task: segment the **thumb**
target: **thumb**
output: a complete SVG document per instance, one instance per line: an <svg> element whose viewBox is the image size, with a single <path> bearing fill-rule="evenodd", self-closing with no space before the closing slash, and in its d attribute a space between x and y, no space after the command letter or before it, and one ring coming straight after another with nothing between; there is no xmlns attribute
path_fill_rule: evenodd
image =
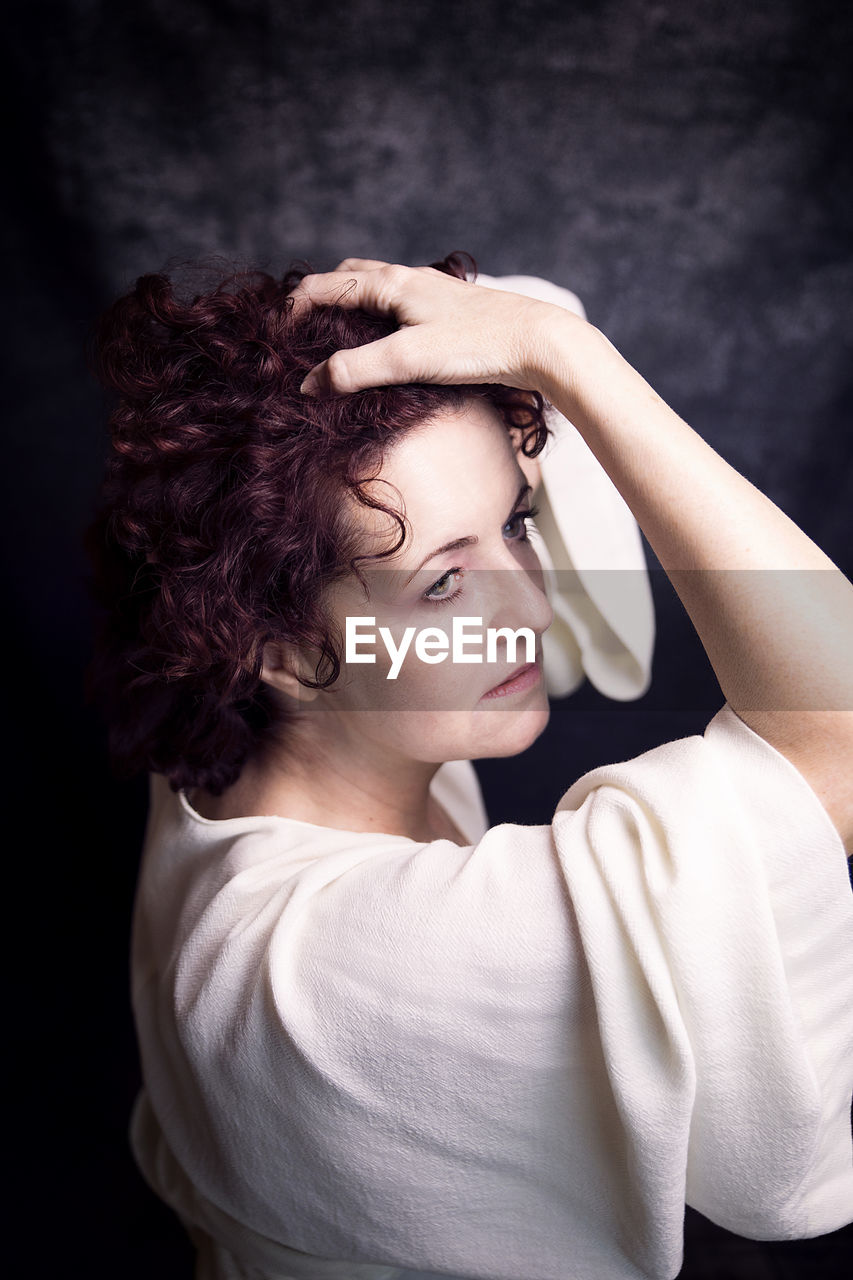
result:
<svg viewBox="0 0 853 1280"><path fill-rule="evenodd" d="M442 381L441 377L426 371L412 343L413 329L407 326L385 337L359 347L341 349L311 370L301 384L300 391L309 396L348 395L369 387L427 381L431 382Z"/></svg>

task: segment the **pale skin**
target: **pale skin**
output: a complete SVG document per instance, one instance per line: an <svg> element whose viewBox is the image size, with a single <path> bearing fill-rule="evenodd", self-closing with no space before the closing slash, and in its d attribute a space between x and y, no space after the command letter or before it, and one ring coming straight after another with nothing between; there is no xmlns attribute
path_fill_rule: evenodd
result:
<svg viewBox="0 0 853 1280"><path fill-rule="evenodd" d="M329 303L392 314L402 326L395 334L367 346L338 352L306 378L305 394L346 394L373 385L415 382L504 384L540 392L573 423L626 500L688 611L729 705L748 725L792 762L814 789L851 855L853 837L853 586L825 554L775 505L728 464L673 412L595 327L557 306L459 281L429 268L410 268L363 259L347 259L333 272L305 277L294 293L295 307ZM231 816L233 812L274 812L347 829L401 832L415 839L458 836L430 801L429 784L437 763L401 752L400 743L365 743L365 712L352 711L348 722L360 745L357 755L333 752L334 735L321 729L323 718L314 716L300 772L284 759L254 766L218 802L205 798L207 816ZM490 557L478 567L503 567L493 530L507 519L498 500L510 490L509 464L492 472L493 509L480 511L476 530L459 519L457 537L476 536ZM299 655L268 651L263 677L285 697L299 696ZM517 746L507 740L507 755L535 738L535 714L521 717ZM424 536L437 532L428 509L441 486L422 492ZM471 758L477 755L476 716L470 711ZM485 445L487 436L472 427L472 438ZM317 763L329 770L318 786ZM409 483L405 502L419 499ZM487 448L470 465L485 464ZM390 453L389 466L406 445Z"/></svg>

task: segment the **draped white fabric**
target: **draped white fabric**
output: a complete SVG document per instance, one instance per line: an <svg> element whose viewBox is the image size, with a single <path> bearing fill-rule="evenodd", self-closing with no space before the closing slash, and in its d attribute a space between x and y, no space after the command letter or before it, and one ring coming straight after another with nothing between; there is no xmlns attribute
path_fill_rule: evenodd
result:
<svg viewBox="0 0 853 1280"><path fill-rule="evenodd" d="M202 819L157 776L134 925L134 998L146 1088L133 1123L136 1155L149 1181L191 1226L200 1245L202 1277L384 1280L421 1271L494 1280L591 1280L675 1276L680 1266L684 1202L738 1233L759 1238L799 1237L833 1230L853 1216L849 1107L853 1082L853 908L842 842L815 795L794 767L724 707L705 732L586 775L567 790L550 825L486 827L472 767L464 762L442 766L434 786L472 845L350 833L280 818Z"/></svg>

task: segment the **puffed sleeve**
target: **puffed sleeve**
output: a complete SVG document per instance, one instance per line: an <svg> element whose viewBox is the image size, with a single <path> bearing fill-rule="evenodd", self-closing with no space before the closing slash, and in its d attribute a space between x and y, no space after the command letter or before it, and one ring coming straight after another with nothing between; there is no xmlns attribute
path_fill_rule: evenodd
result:
<svg viewBox="0 0 853 1280"><path fill-rule="evenodd" d="M198 860L217 892L193 888L166 993L155 1000L141 981L136 1000L142 1042L171 1036L169 1052L152 1053L146 1082L153 1112L165 1116L170 1159L208 1215L206 1228L252 1261L251 1239L326 1258L504 1280L674 1277L680 1268L685 1201L732 1231L758 1238L803 1237L833 1230L853 1217L849 1108L853 1079L853 908L842 842L812 790L791 764L724 707L702 735L663 745L631 761L594 770L569 788L549 826L496 826L470 847L337 833L317 857L317 828L303 827L304 847L284 846L276 822ZM170 900L165 881L149 889L162 917Z"/></svg>
<svg viewBox="0 0 853 1280"><path fill-rule="evenodd" d="M572 840L565 873L590 971L610 1084L624 1127L626 1156L640 1186L670 1181L669 1196L679 1195L718 1224L750 1238L798 1238L829 1232L853 1218L850 1111L853 1082L853 903L842 841L816 797L795 767L725 707L711 722L703 738L668 744L627 765L606 767L586 775L563 797L554 829L584 827L585 838Z"/></svg>

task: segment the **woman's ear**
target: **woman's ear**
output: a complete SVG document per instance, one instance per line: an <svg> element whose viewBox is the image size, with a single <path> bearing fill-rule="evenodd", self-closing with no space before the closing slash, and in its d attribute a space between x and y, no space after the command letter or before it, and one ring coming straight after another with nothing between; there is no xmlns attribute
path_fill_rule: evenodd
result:
<svg viewBox="0 0 853 1280"><path fill-rule="evenodd" d="M261 679L282 693L299 702L306 703L313 701L321 690L305 686L300 679L314 678L314 671L304 654L297 646L279 642L269 642L264 645Z"/></svg>

